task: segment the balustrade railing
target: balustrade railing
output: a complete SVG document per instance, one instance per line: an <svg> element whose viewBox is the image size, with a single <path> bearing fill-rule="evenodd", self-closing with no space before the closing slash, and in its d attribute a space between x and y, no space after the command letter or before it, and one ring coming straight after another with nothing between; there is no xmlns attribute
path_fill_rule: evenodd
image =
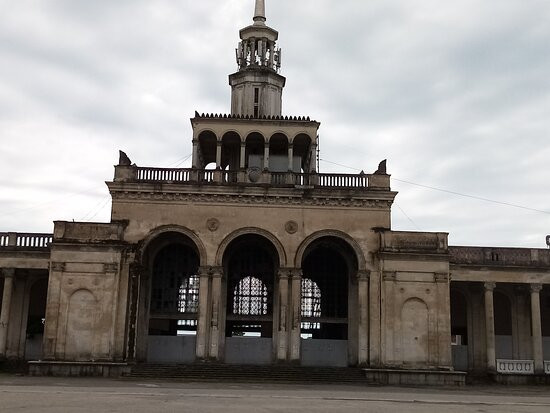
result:
<svg viewBox="0 0 550 413"><path fill-rule="evenodd" d="M41 249L48 248L49 244L52 242L53 238L52 234L30 233L0 233L0 247L12 247L26 249Z"/></svg>
<svg viewBox="0 0 550 413"><path fill-rule="evenodd" d="M288 173L278 173L272 172L271 175L271 183L274 185L279 185L294 184L291 182L287 182Z"/></svg>
<svg viewBox="0 0 550 413"><path fill-rule="evenodd" d="M497 372L503 374L534 375L534 360L515 360L501 359L497 359Z"/></svg>
<svg viewBox="0 0 550 413"><path fill-rule="evenodd" d="M335 187L358 188L366 188L368 185L368 180L366 175L362 174L355 175L347 174L318 174L318 185L322 187Z"/></svg>
<svg viewBox="0 0 550 413"><path fill-rule="evenodd" d="M196 183L208 183L231 184L240 182L250 184L257 183L249 180L248 175L242 171L208 170L136 167L134 178L137 182ZM266 180L276 186L290 185L305 186L310 186L329 188L355 188L360 189L369 187L369 180L368 175L362 174L315 174L284 172L267 172L271 177ZM261 179L256 182L263 183L267 182Z"/></svg>
<svg viewBox="0 0 550 413"><path fill-rule="evenodd" d="M157 182L161 181L172 182L186 182L190 181L190 169L178 169L156 168L151 168L137 167L137 179L140 181L152 181Z"/></svg>

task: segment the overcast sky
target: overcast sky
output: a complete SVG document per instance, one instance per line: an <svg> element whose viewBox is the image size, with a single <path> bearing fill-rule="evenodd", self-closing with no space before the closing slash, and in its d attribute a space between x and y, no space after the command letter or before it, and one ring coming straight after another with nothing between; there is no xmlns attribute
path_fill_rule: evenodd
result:
<svg viewBox="0 0 550 413"><path fill-rule="evenodd" d="M321 122L321 172L354 172L353 168L373 173L380 161L387 158L393 189L399 191L392 213L394 230L450 231L450 244L545 247L544 238L550 231L550 0L266 0L268 24L280 32L279 46L283 49L283 75L287 77L282 110L287 115L307 115ZM104 182L112 179L119 148L140 166L188 167L191 150L191 118L195 112L230 112L230 94L227 75L236 70L235 53L239 29L252 22L253 0L0 0L0 183L0 231L52 232L54 220L109 221L110 197ZM539 210L531 210L502 205L427 188L417 184Z"/></svg>

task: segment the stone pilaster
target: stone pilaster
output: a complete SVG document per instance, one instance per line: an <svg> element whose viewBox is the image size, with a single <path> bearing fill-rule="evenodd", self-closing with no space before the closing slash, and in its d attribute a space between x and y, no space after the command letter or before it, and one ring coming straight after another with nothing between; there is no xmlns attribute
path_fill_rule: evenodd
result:
<svg viewBox="0 0 550 413"><path fill-rule="evenodd" d="M289 334L288 322L289 314L289 279L292 274L290 269L280 269L278 273L279 293L279 316L278 321L279 325L277 331L278 331L277 350L277 361L286 361L288 352Z"/></svg>
<svg viewBox="0 0 550 413"><path fill-rule="evenodd" d="M358 329L358 361L359 365L367 365L369 361L369 303L369 299L368 295L369 291L369 285L370 271L359 271L357 275L358 285L358 304L359 308Z"/></svg>
<svg viewBox="0 0 550 413"><path fill-rule="evenodd" d="M532 348L536 374L544 374L544 363L541 319L540 296L540 292L542 289L542 284L530 284L531 304L531 312L532 334Z"/></svg>
<svg viewBox="0 0 550 413"><path fill-rule="evenodd" d="M291 300L292 298L291 308L290 331L291 331L290 340L290 360L294 362L299 362L301 357L301 285L303 273L301 269L297 269L292 272L291 285Z"/></svg>
<svg viewBox="0 0 550 413"><path fill-rule="evenodd" d="M226 310L222 308L223 301L221 295L222 286L223 268L221 267L212 267L212 286L211 299L210 328L210 358L217 360L220 360L220 341L222 338L220 333L221 329L220 329L223 318L223 314Z"/></svg>
<svg viewBox="0 0 550 413"><path fill-rule="evenodd" d="M493 282L488 282L484 284L485 294L485 318L486 338L487 372L496 372L496 344L494 322L494 307L493 292L497 284Z"/></svg>
<svg viewBox="0 0 550 413"><path fill-rule="evenodd" d="M2 272L4 279L4 285L2 303L1 311L0 316L0 357L5 357L6 353L7 337L10 317L11 303L13 292L13 285L15 273L15 269L3 269Z"/></svg>
<svg viewBox="0 0 550 413"><path fill-rule="evenodd" d="M208 357L208 345L210 333L209 326L209 310L210 282L210 276L208 268L200 267L198 275L199 277L199 298L198 319L197 330L196 353L196 358L200 359L204 359Z"/></svg>

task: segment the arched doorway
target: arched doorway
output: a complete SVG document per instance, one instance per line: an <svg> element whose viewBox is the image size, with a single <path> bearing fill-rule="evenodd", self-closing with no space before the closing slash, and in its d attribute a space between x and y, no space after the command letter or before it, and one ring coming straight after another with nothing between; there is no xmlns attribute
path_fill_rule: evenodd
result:
<svg viewBox="0 0 550 413"><path fill-rule="evenodd" d="M198 272L200 260L197 248L191 239L181 233L169 232L161 235L152 242L148 247L145 255L147 268L150 275L149 290L144 298L148 301L147 336L147 352L146 358L148 362L177 363L193 362L195 358L196 337L198 321L199 295L199 279Z"/></svg>
<svg viewBox="0 0 550 413"><path fill-rule="evenodd" d="M270 241L260 235L251 234L238 237L229 244L223 256L223 265L226 276L224 280L226 303L225 346L225 362L231 364L270 364L273 360L273 346L274 328L273 317L274 311L275 275L278 269L279 258L276 249Z"/></svg>
<svg viewBox="0 0 550 413"><path fill-rule="evenodd" d="M496 291L494 293L494 315L496 358L499 359L514 359L513 327L512 318L512 304L510 298L502 292Z"/></svg>
<svg viewBox="0 0 550 413"><path fill-rule="evenodd" d="M543 341L543 355L544 360L550 360L550 292L547 286L544 286L543 290L541 291L540 298L541 318L541 322Z"/></svg>
<svg viewBox="0 0 550 413"><path fill-rule="evenodd" d="M25 357L26 360L38 360L42 358L42 347L47 298L48 282L48 278L41 278L34 282L31 287L29 293L29 305L26 328Z"/></svg>
<svg viewBox="0 0 550 413"><path fill-rule="evenodd" d="M352 274L357 274L357 259L351 247L344 241L335 237L324 237L313 242L306 250L303 256L302 266L303 274L301 285L301 360L302 365L323 366L347 366L351 359L348 343L353 328L350 321L350 305L353 301L348 298L356 292L356 284L352 283Z"/></svg>
<svg viewBox="0 0 550 413"><path fill-rule="evenodd" d="M455 289L451 289L450 294L451 318L451 334L453 366L455 369L464 371L468 370L469 362L469 357L468 348L469 344L468 329L468 310L467 301L463 293Z"/></svg>

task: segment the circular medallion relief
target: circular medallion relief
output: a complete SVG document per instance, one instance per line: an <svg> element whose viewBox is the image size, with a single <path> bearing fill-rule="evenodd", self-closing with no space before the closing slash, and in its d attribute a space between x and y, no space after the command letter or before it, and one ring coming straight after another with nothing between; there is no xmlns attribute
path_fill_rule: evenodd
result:
<svg viewBox="0 0 550 413"><path fill-rule="evenodd" d="M220 223L218 219L214 218L211 218L207 220L207 227L209 231L213 232L217 231L220 225Z"/></svg>
<svg viewBox="0 0 550 413"><path fill-rule="evenodd" d="M298 224L294 221L288 221L285 225L285 229L287 233L291 234L295 234L298 230Z"/></svg>
<svg viewBox="0 0 550 413"><path fill-rule="evenodd" d="M250 182L254 183L258 182L261 176L262 171L261 170L259 167L250 167L248 170L248 177L250 181Z"/></svg>

